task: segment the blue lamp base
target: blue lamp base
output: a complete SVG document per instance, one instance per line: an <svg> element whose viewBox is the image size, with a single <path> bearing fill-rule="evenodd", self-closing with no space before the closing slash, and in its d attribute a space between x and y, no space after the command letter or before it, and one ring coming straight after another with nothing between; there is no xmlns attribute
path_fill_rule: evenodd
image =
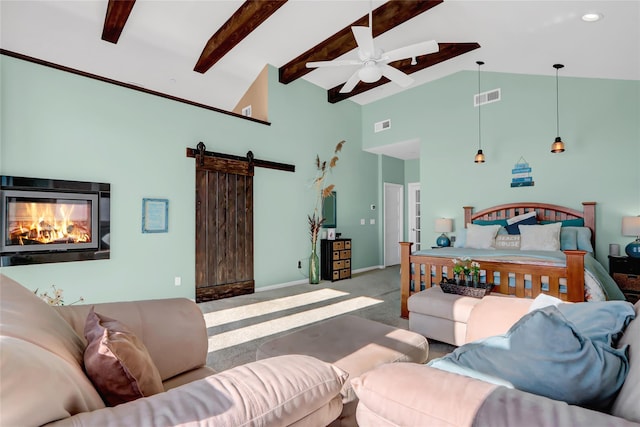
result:
<svg viewBox="0 0 640 427"><path fill-rule="evenodd" d="M444 233L438 237L436 241L437 246L440 247L446 247L450 246L450 240ZM640 256L640 253L637 255Z"/></svg>
<svg viewBox="0 0 640 427"><path fill-rule="evenodd" d="M625 251L629 257L636 258L640 258L640 239L636 239L636 240L630 243L626 246Z"/></svg>

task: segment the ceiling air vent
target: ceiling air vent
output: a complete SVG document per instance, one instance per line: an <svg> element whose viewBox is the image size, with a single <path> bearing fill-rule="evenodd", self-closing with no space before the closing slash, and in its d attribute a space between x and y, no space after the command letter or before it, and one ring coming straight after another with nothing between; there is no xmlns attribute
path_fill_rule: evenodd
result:
<svg viewBox="0 0 640 427"><path fill-rule="evenodd" d="M501 101L501 88L492 90L488 91L478 94L474 95L474 107L494 102Z"/></svg>
<svg viewBox="0 0 640 427"><path fill-rule="evenodd" d="M390 123L390 119L388 119L375 123L374 126L374 132L379 132L390 129L391 125Z"/></svg>

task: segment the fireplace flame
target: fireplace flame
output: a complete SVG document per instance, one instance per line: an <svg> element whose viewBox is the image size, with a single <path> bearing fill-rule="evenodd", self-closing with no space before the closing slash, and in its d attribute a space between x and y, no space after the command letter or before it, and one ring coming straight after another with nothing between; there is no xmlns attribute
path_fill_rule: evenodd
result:
<svg viewBox="0 0 640 427"><path fill-rule="evenodd" d="M28 244L71 243L86 243L91 242L90 215L85 206L78 206L71 204L47 203L20 203L16 208L15 215L10 226L10 238L13 244L23 245ZM74 216L74 210L83 212L77 212Z"/></svg>

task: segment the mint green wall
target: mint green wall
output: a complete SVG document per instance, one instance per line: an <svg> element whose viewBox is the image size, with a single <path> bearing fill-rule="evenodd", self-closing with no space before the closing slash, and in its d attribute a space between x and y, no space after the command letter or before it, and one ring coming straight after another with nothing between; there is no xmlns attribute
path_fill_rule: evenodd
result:
<svg viewBox="0 0 640 427"><path fill-rule="evenodd" d="M581 209L581 201L597 201L597 257L606 265L609 243L625 244L633 239L620 235L621 219L624 215L640 215L640 82L560 77L560 133L568 151L561 154L550 154L550 146L556 135L556 92L555 77L490 73L482 73L482 91L501 87L502 101L482 106L482 145L487 157L486 164L473 164L478 141L478 115L471 101L477 90L477 72L461 72L363 107L363 142L365 149L415 138L421 139L420 173L422 186L423 226L425 232L437 217L454 217L456 231L463 227L462 205L471 205L480 209L502 203L522 201L542 201ZM509 188L511 169L521 156L531 164L535 187ZM372 132L374 122L390 118L394 125L389 131L376 134ZM424 235L427 240L435 239L435 233Z"/></svg>
<svg viewBox="0 0 640 427"><path fill-rule="evenodd" d="M45 290L52 284L64 290L67 302L83 296L88 303L128 299L161 298L181 296L194 298L195 180L194 159L185 157L185 149L203 141L209 150L241 155L252 149L256 158L294 164L297 172L292 173L256 168L254 184L255 266L256 288L304 279L307 275L296 268L298 259L306 266L310 248L306 215L313 211L314 195L309 185L315 175L314 156L330 157L338 140L347 140L331 180L338 190L338 231L353 239L353 269L379 265L377 227L361 227L358 222L378 196L378 156L361 151L360 106L348 101L333 105L326 102L326 92L302 80L287 86L277 83L277 69L269 70L269 102L271 126L266 126L7 57L1 56L1 113L0 174L112 183L112 247L111 260L5 267L2 272L31 288ZM141 201L143 197L169 198L169 232L165 234L141 234ZM182 277L182 287L174 286L174 276Z"/></svg>

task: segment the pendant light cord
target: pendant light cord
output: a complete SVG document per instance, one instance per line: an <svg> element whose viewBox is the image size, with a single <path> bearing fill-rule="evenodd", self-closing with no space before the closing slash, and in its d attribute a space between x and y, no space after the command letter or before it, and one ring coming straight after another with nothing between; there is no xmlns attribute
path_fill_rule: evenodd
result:
<svg viewBox="0 0 640 427"><path fill-rule="evenodd" d="M556 102L557 122L557 131L556 136L560 137L559 128L559 89L558 76L558 72L559 68L557 66L556 68Z"/></svg>
<svg viewBox="0 0 640 427"><path fill-rule="evenodd" d="M477 100L478 104L478 148L480 151L481 147L481 105L480 92L481 88L480 81L480 66L484 64L485 63L481 61L477 61L478 67L478 96Z"/></svg>

